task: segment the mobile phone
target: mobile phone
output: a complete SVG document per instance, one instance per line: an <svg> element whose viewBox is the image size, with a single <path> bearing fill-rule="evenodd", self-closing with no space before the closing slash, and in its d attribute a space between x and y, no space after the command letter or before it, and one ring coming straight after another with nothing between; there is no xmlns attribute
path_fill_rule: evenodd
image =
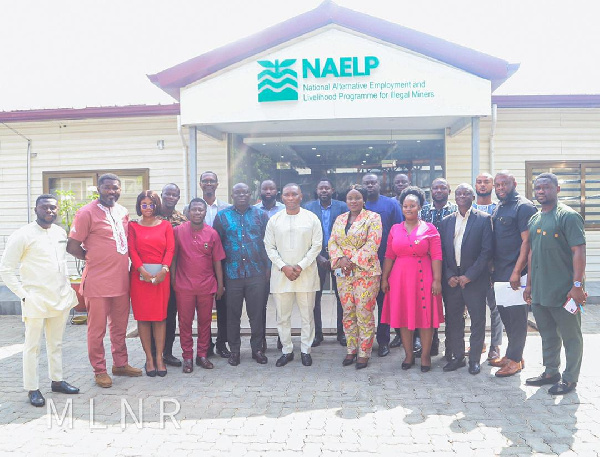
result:
<svg viewBox="0 0 600 457"><path fill-rule="evenodd" d="M563 306L565 310L572 314L576 314L579 308L573 298L572 298L568 300Z"/></svg>

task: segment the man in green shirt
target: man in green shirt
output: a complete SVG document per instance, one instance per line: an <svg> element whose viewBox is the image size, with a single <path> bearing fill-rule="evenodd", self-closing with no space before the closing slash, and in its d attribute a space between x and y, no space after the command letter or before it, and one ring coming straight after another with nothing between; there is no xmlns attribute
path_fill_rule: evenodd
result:
<svg viewBox="0 0 600 457"><path fill-rule="evenodd" d="M583 218L579 213L557 201L560 188L556 174L544 173L537 177L534 183L534 192L537 200L541 205L541 211L531 217L528 225L530 242L529 259L530 270L523 298L532 305L532 309L542 340L543 363L546 370L539 376L525 380L527 385L538 386L553 384L548 392L553 395L561 395L571 392L577 385L583 355L583 339L581 329L581 312L585 304L587 295L582 285L586 261L586 244ZM559 371L561 346L564 345L566 357L566 367L561 378ZM563 306L571 299L576 303L575 313L568 312Z"/></svg>

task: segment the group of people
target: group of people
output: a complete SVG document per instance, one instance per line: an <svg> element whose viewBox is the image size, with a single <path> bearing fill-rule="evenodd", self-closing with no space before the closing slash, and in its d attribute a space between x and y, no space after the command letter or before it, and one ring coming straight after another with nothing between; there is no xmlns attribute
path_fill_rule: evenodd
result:
<svg viewBox="0 0 600 457"><path fill-rule="evenodd" d="M329 178L319 181L316 190L317 199L304 205L301 187L293 182L282 187L280 203L276 183L269 179L260 184L261 201L252 206L249 185L237 182L231 190L232 205L216 199L218 176L210 170L199 176L203 197L192 199L182 213L175 209L181 195L177 184L166 184L160 195L147 189L136 198L137 221L130 220L127 210L118 203L122 181L113 173L98 177L98 199L78 210L69 234L55 224L58 201L47 193L36 198L36 221L16 231L8 240L0 267L1 279L22 300L25 340L23 355L24 385L34 406L44 406L37 371L41 332L45 329L52 391L72 394L80 391L62 379L61 343L68 312L78 301L68 281L66 252L86 262L80 288L88 314L88 353L98 387L112 387L112 379L107 373L103 339L109 325L114 376L142 376L143 370L129 366L125 339L131 303L146 361L145 375L165 377L168 365L182 367L184 374L194 371L193 320L197 317L196 365L208 370L215 367L208 357L217 353L235 367L241 363L240 323L244 301L250 325L251 356L258 364L267 364L266 315L268 297L272 295L276 308L279 356L275 366L282 367L294 359L290 317L295 303L301 318L301 363L312 366L311 348L322 344L321 297L328 276L337 300L337 340L347 349L341 365L367 368L376 336L380 358L388 355L391 347L403 346L406 352L401 368L408 371L420 357L422 373L431 370L431 357L439 353L438 327L445 321L445 372L467 366L470 374L480 374L481 355L485 352L486 307L491 309L492 337L487 359L500 378L521 372L530 303L542 338L544 373L525 382L530 385L554 384L549 393L562 394L572 391L577 384L582 354L581 311L587 297L583 287L585 264L585 234L581 215L558 202L559 184L556 176L547 172L535 179L535 195L542 208L539 213L531 202L517 193L515 177L507 171L477 176L475 188L461 183L454 191L456 204L449 202L451 187L443 177L431 183L431 203L404 173L394 177L395 198L381 195L379 176L369 173L346 193L346 202L333 199L335 188ZM172 353L178 320L183 362ZM211 334L213 304L217 313L217 338L213 345ZM465 351L465 318L467 311L471 324L469 348ZM559 373L561 345L566 349L566 370ZM504 357L499 356L504 325L508 341ZM390 328L396 329L396 336L390 343ZM491 201L494 189L499 203ZM575 312L565 304L575 303Z"/></svg>

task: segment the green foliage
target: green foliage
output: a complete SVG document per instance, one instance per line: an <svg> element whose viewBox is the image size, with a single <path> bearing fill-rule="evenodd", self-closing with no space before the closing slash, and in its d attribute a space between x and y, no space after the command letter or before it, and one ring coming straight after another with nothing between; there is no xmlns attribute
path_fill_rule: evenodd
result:
<svg viewBox="0 0 600 457"><path fill-rule="evenodd" d="M56 190L55 192L58 197L58 214L60 218L60 222L64 229L69 233L75 214L79 208L92 201L98 198L98 194L94 191L92 194L87 196L87 200L83 201L76 201L75 194L72 190Z"/></svg>

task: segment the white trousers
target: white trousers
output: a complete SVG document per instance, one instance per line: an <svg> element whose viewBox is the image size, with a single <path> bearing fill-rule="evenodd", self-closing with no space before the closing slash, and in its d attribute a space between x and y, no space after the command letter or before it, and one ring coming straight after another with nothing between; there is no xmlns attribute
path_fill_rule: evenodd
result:
<svg viewBox="0 0 600 457"><path fill-rule="evenodd" d="M48 358L48 370L51 381L63 381L62 362L62 345L66 322L69 316L70 310L65 310L61 315L49 318L24 318L25 328L25 339L23 351L23 375L24 389L28 391L39 389L39 379L38 370L42 333L45 332L47 356Z"/></svg>
<svg viewBox="0 0 600 457"><path fill-rule="evenodd" d="M297 303L301 317L301 352L309 355L315 335L314 312L315 296L316 292L287 292L285 293L274 293L272 294L275 301L277 314L277 325L279 337L283 346L282 351L285 354L293 353L293 345L291 335L291 318L294 301Z"/></svg>

